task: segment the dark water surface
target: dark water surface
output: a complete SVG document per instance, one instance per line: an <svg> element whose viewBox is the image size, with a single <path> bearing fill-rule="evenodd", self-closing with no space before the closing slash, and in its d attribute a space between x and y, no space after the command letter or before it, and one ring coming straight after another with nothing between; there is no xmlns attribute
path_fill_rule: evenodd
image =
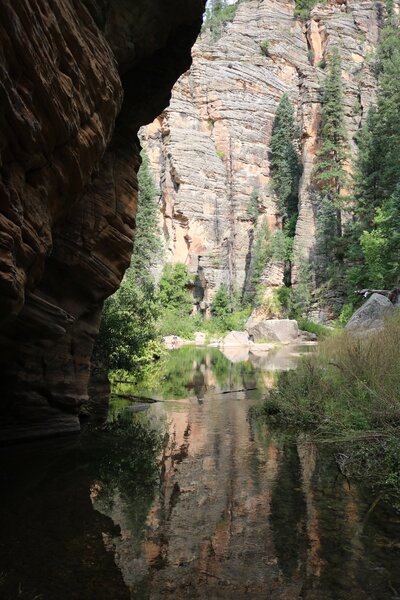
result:
<svg viewBox="0 0 400 600"><path fill-rule="evenodd" d="M142 394L164 399L142 414L125 413L128 419L143 421L164 436L164 446L157 460L155 486L148 456L137 451L132 461L129 447L107 448L107 442L77 438L2 449L0 536L0 598L56 600L182 599L373 600L400 598L400 517L364 487L338 476L331 448L272 434L248 417L249 407L256 404L263 390L274 384L277 370L293 368L300 353L308 348L286 348L259 356L222 355L219 351L190 348L172 352L166 370L139 388ZM123 412L124 401L115 400L111 415Z"/></svg>

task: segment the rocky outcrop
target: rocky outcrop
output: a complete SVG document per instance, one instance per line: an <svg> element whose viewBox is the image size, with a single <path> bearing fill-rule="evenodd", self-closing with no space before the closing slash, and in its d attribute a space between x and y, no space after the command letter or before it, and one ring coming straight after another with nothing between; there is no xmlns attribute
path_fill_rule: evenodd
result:
<svg viewBox="0 0 400 600"><path fill-rule="evenodd" d="M381 294L375 293L352 315L345 328L348 331L354 333L362 333L374 331L381 329L384 325L385 320L395 309L395 307L389 299Z"/></svg>
<svg viewBox="0 0 400 600"><path fill-rule="evenodd" d="M220 39L214 42L208 33L203 34L194 47L192 69L179 80L174 89L170 107L141 132L156 179L160 186L161 223L165 242L166 260L185 262L203 285L205 303L209 303L216 288L223 282L242 291L250 286L249 273L258 228L266 221L272 232L281 227L276 200L270 187L269 143L277 105L283 93L287 91L295 108L301 138L299 150L303 167L299 199L299 216L294 244L295 263L292 275L294 283L298 280L299 266L303 258L312 260L316 225L316 209L311 182L319 139L321 89L326 75L325 65L333 47L338 46L342 53L346 124L352 152L354 148L353 138L375 95L375 82L372 57L377 43L382 17L382 4L369 0L349 0L339 3L332 1L315 6L307 23L294 16L294 3L288 0L249 0L239 4L233 24L227 24ZM262 278L263 285L270 288L283 285L284 263L270 263ZM258 216L257 223L249 210L251 193L258 193Z"/></svg>
<svg viewBox="0 0 400 600"><path fill-rule="evenodd" d="M136 174L140 161L137 133L140 126L151 121L167 105L173 83L190 66L190 49L199 31L204 4L201 0L155 0L150 3L143 0L67 0L60 2L53 0L1 0L0 47L1 79L0 190L1 205L0 224L0 332L1 376L3 387L1 406L1 434L4 439L71 432L79 429L78 408L87 398L90 358L104 299L116 289L130 260L134 232L137 191Z"/></svg>

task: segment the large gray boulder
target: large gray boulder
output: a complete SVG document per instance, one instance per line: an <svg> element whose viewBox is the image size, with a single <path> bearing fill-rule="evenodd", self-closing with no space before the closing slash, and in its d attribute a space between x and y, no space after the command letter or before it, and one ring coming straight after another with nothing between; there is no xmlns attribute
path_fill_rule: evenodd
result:
<svg viewBox="0 0 400 600"><path fill-rule="evenodd" d="M385 318L395 309L390 300L386 297L378 293L374 293L370 297L352 316L345 328L347 330L353 332L361 332L379 329L383 327Z"/></svg>
<svg viewBox="0 0 400 600"><path fill-rule="evenodd" d="M247 321L246 328L250 339L255 342L260 341L271 341L283 343L288 343L297 341L299 334L299 328L296 320L283 319L256 320L252 317Z"/></svg>
<svg viewBox="0 0 400 600"><path fill-rule="evenodd" d="M245 331L232 331L223 338L221 345L225 348L228 347L249 346L249 334Z"/></svg>

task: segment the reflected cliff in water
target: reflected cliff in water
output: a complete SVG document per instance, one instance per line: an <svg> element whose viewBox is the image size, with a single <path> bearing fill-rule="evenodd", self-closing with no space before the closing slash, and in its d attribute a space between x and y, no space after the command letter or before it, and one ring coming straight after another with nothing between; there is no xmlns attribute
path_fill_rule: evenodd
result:
<svg viewBox="0 0 400 600"><path fill-rule="evenodd" d="M216 350L189 348L172 352L164 371L154 380L141 383L143 393L165 399L139 415L126 410L121 400L116 401L111 414L126 428L116 444L111 423L108 436L54 442L3 452L0 572L0 598L79 599L182 599L366 600L393 600L399 596L400 519L369 491L338 475L331 447L319 448L311 443L288 436L277 437L249 417L249 409L273 382L280 360L283 369L294 367L301 349L288 347L261 357L247 357L245 361L232 362ZM25 595L17 596L19 584Z"/></svg>

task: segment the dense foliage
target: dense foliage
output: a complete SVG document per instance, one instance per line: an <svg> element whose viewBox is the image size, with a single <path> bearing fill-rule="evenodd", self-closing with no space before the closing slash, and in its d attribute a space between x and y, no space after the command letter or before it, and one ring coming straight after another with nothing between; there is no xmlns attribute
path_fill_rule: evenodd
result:
<svg viewBox="0 0 400 600"><path fill-rule="evenodd" d="M398 341L400 334L400 320L398 316L387 323L384 331L362 337L358 337L344 333L329 338L320 344L318 353L302 359L296 371L279 374L277 387L269 393L259 413L271 424L280 425L302 431L307 430L319 439L365 439L376 446L371 449L371 462L374 454L376 477L397 494L400 490L399 459L400 401L398 391L400 387L400 356L398 350Z"/></svg>
<svg viewBox="0 0 400 600"><path fill-rule="evenodd" d="M105 302L99 333L94 353L96 359L114 369L135 369L138 373L160 353L161 349L156 333L156 324L160 309L157 293L151 272L160 253L160 245L157 220L156 190L151 176L147 157L144 154L142 165L138 175L139 191L139 200L137 216L137 228L131 265L126 273L118 291Z"/></svg>
<svg viewBox="0 0 400 600"><path fill-rule="evenodd" d="M139 203L136 218L136 228L134 246L134 250L131 262L131 271L136 283L139 285L149 286L153 287L154 283L151 268L154 267L161 254L161 245L158 227L158 215L157 192L153 178L150 171L149 160L146 154L142 151L142 164L138 174Z"/></svg>
<svg viewBox="0 0 400 600"><path fill-rule="evenodd" d="M298 133L294 117L294 112L288 94L284 93L278 106L271 135L270 150L270 164L273 190L278 200L278 206L284 225L286 225L290 236L293 237L298 213L298 190L301 171L300 162L296 148L296 144L298 137Z"/></svg>
<svg viewBox="0 0 400 600"><path fill-rule="evenodd" d="M341 59L338 49L335 47L330 58L329 69L325 82L321 105L321 139L314 176L319 191L316 250L316 268L317 282L320 284L333 278L337 278L342 262L341 248L342 226L342 211L344 204L344 191L348 179L345 167L348 158L347 147L347 135L344 123L343 94L341 68Z"/></svg>
<svg viewBox="0 0 400 600"><path fill-rule="evenodd" d="M346 257L349 267L347 274L347 286L349 294L355 289L368 287L389 289L399 285L400 275L399 223L400 199L400 122L398 116L398 108L400 104L400 37L398 28L390 26L383 32L376 63L379 86L376 106L371 108L365 123L358 137L358 156L355 172L355 193L354 220L348 228L347 233Z"/></svg>
<svg viewBox="0 0 400 600"><path fill-rule="evenodd" d="M209 0L207 8L204 23L204 29L209 30L211 33L214 40L218 39L221 35L225 24L229 22L233 21L240 0L232 4L228 4L226 0Z"/></svg>
<svg viewBox="0 0 400 600"><path fill-rule="evenodd" d="M305 19L305 20L309 18L311 10L318 4L318 0L295 0L295 15L299 16L301 19Z"/></svg>

